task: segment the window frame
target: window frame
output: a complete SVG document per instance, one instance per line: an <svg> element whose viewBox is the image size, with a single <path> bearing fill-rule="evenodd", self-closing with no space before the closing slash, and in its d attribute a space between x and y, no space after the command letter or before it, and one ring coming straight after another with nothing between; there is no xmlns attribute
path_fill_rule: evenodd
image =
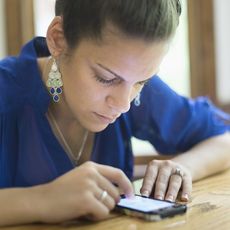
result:
<svg viewBox="0 0 230 230"><path fill-rule="evenodd" d="M16 55L19 53L22 46L24 44L31 39L34 35L34 25L33 4L33 0L5 0L5 4L6 30L7 51L7 55Z"/></svg>

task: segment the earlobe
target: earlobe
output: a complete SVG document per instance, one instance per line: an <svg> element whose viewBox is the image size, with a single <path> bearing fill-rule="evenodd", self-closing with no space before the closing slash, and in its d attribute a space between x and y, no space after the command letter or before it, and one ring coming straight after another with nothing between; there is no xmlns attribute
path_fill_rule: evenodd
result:
<svg viewBox="0 0 230 230"><path fill-rule="evenodd" d="M46 39L48 48L51 54L54 58L56 58L62 54L67 47L66 42L64 35L62 24L62 17L58 16L53 19L48 28L47 33Z"/></svg>

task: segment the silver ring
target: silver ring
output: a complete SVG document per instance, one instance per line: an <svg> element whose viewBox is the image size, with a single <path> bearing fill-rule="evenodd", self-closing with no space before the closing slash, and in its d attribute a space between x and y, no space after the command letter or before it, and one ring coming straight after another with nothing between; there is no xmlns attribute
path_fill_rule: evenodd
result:
<svg viewBox="0 0 230 230"><path fill-rule="evenodd" d="M99 199L102 203L103 202L107 196L108 194L106 190L103 190Z"/></svg>
<svg viewBox="0 0 230 230"><path fill-rule="evenodd" d="M177 175L181 177L183 179L184 174L183 173L181 169L177 167L175 170L176 171L171 174L173 175Z"/></svg>

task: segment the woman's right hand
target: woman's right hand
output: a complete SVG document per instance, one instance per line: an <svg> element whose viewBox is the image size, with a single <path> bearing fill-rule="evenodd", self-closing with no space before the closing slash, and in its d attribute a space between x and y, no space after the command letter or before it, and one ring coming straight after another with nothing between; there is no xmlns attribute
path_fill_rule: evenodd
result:
<svg viewBox="0 0 230 230"><path fill-rule="evenodd" d="M119 201L120 197L119 191L121 190L128 196L133 196L133 188L131 183L122 171L113 167L98 164L91 162L87 162L51 182L37 187L41 196L37 205L40 212L39 215L39 221L49 223L55 223L69 220L80 217L87 216L94 220L100 220L106 218L111 210L115 207L115 204ZM104 191L108 192L103 201L101 198ZM118 186L117 188L114 184Z"/></svg>

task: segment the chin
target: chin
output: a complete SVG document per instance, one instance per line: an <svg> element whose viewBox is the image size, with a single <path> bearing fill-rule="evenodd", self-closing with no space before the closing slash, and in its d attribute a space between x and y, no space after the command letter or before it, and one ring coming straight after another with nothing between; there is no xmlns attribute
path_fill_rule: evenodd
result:
<svg viewBox="0 0 230 230"><path fill-rule="evenodd" d="M91 132L96 132L94 133L99 132L100 132L104 130L108 127L109 123L108 125L96 125L86 128Z"/></svg>

